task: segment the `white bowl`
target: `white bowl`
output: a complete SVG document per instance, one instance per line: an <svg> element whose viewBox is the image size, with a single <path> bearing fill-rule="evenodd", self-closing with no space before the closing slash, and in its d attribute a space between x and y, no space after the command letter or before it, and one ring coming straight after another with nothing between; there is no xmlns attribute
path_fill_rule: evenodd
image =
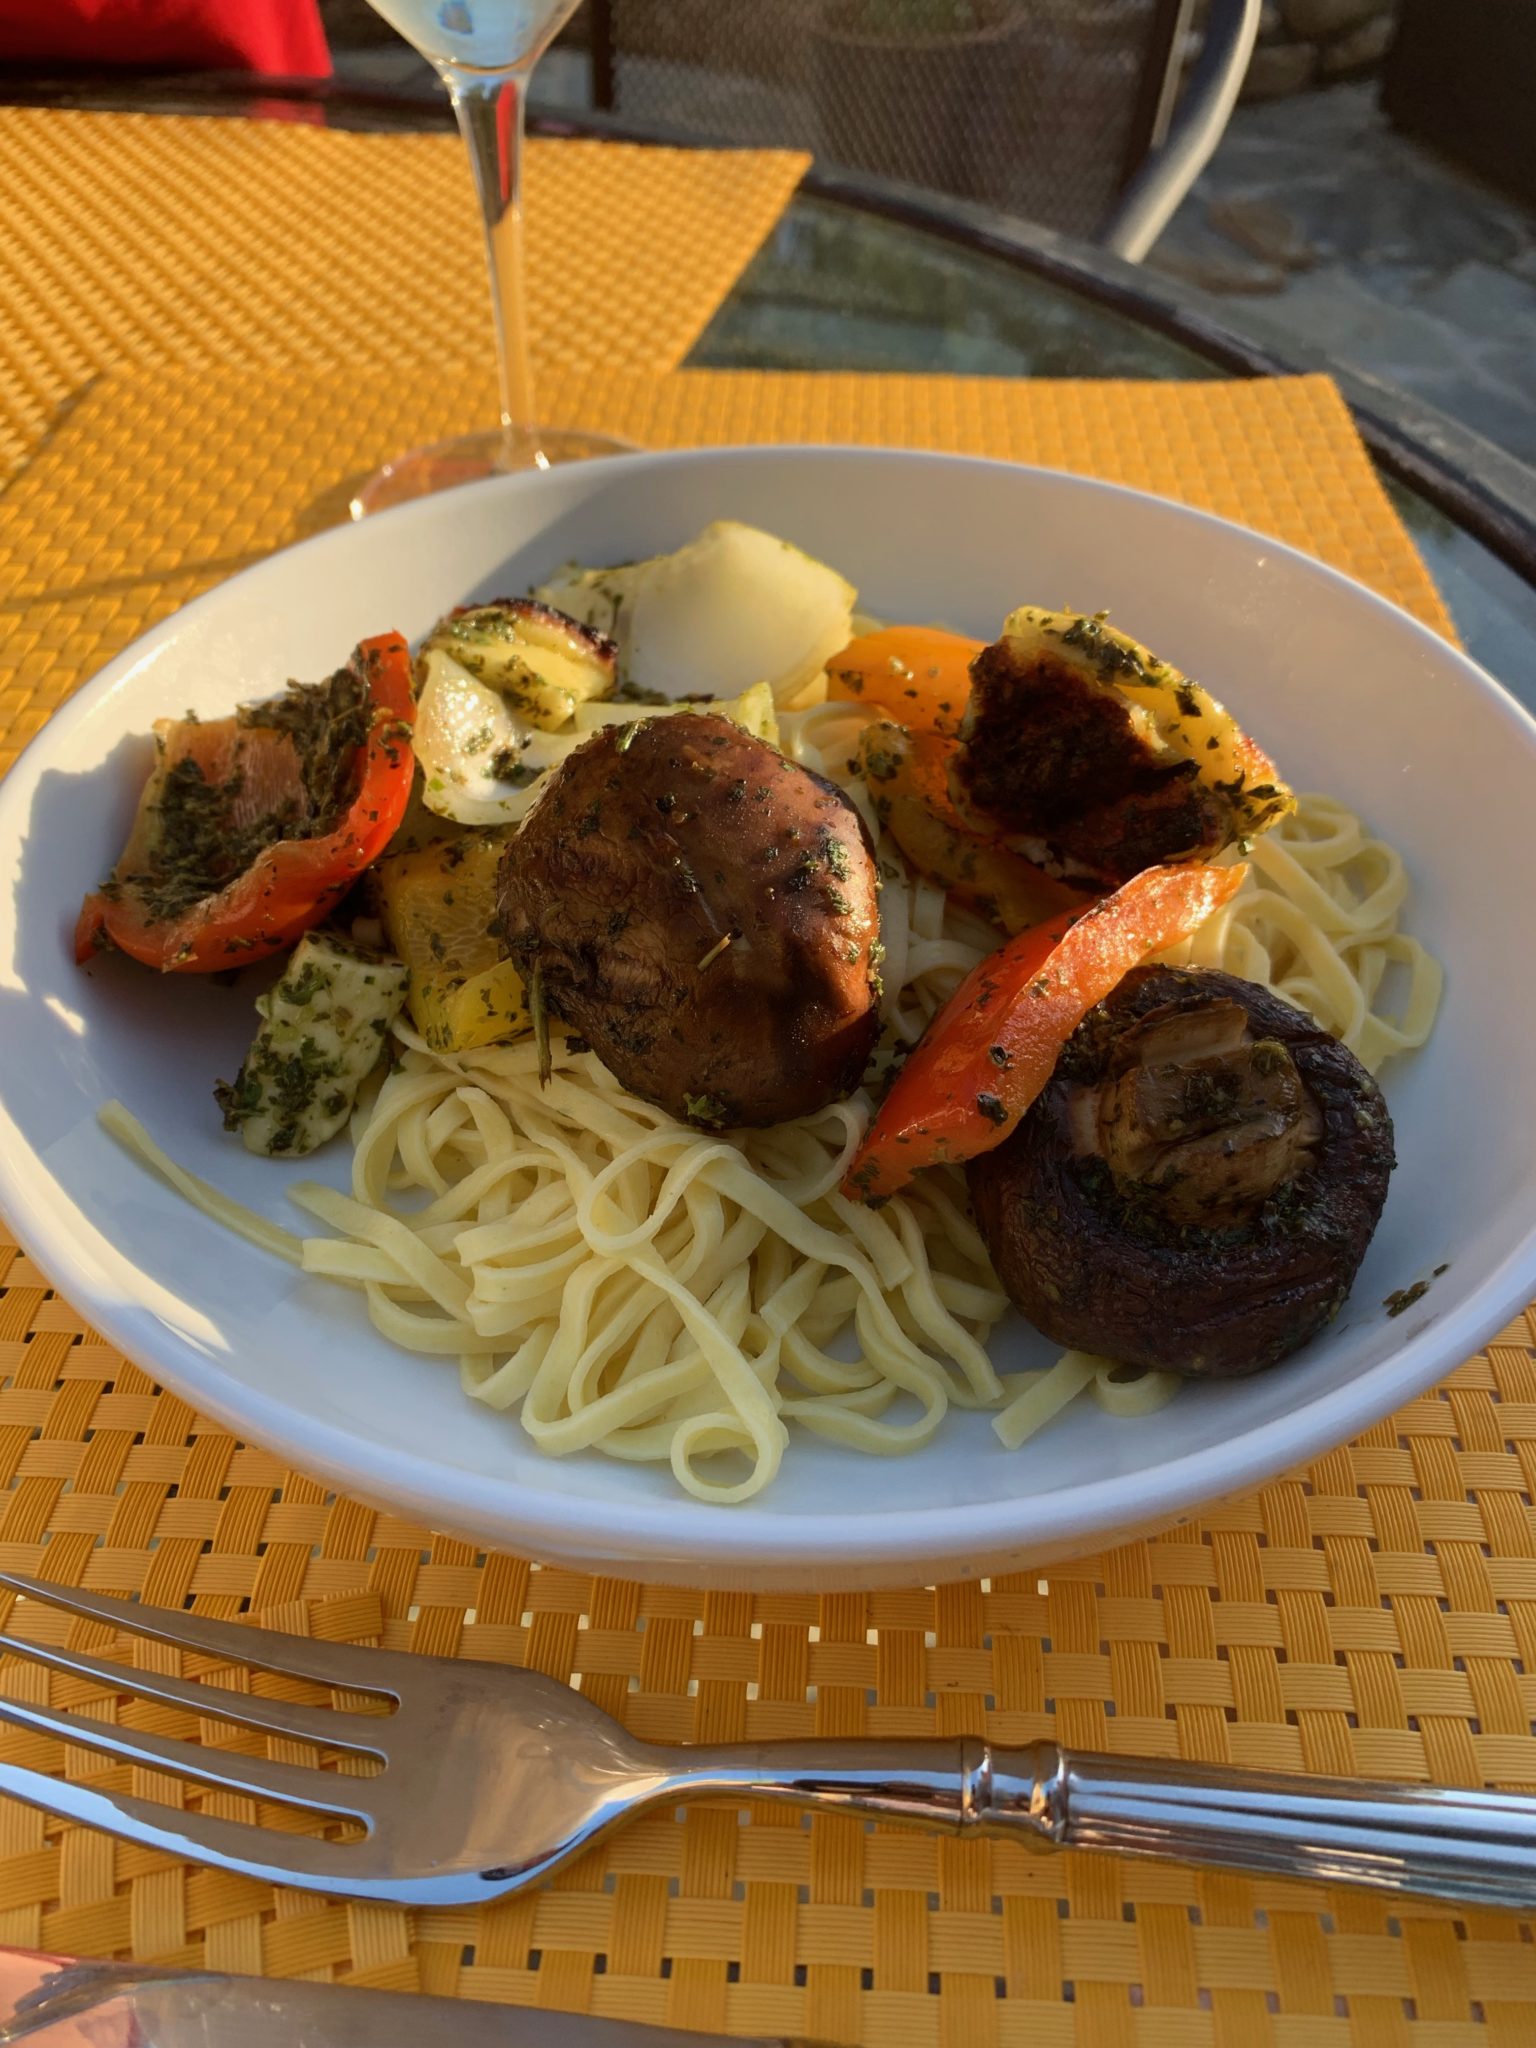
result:
<svg viewBox="0 0 1536 2048"><path fill-rule="evenodd" d="M552 1561L698 1585L849 1588L925 1582L1061 1559L1170 1522L1317 1454L1386 1414L1462 1361L1535 1294L1536 962L1520 931L1536 886L1536 724L1479 669L1402 612L1306 557L1223 522L1127 490L1028 468L888 450L756 449L638 457L489 482L312 539L228 581L142 638L56 714L0 789L0 868L15 884L0 912L0 1207L48 1274L110 1340L202 1409L330 1482L434 1524ZM984 1416L952 1414L928 1450L889 1462L798 1439L768 1495L733 1509L679 1497L669 1473L589 1457L547 1461L514 1424L461 1398L453 1369L399 1353L372 1332L354 1295L289 1271L191 1210L102 1134L97 1105L120 1096L177 1159L272 1218L294 1225L285 1183L315 1169L252 1159L221 1133L209 1089L236 1066L252 1028L249 995L193 977L157 977L119 958L77 969L68 942L80 896L111 868L132 813L154 717L192 707L207 715L331 669L360 637L394 626L416 637L453 601L523 588L567 560L614 561L675 546L720 515L784 533L854 578L870 608L991 635L1019 601L1102 607L1230 704L1300 786L1339 794L1403 851L1415 884L1410 924L1446 961L1448 995L1430 1047L1387 1072L1401 1160L1381 1225L1344 1316L1295 1359L1250 1381L1190 1386L1161 1414L1126 1422L1082 1405L1017 1454L1000 1449ZM994 1339L1000 1366L1046 1361L1049 1348L1017 1324ZM1448 1263L1412 1311L1390 1320L1383 1298ZM317 1162L339 1184L348 1167L343 1146Z"/></svg>

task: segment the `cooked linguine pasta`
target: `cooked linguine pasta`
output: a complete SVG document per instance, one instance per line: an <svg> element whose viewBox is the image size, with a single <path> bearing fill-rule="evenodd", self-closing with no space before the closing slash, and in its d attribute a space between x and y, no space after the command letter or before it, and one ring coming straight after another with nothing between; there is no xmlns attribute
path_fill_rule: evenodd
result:
<svg viewBox="0 0 1536 2048"><path fill-rule="evenodd" d="M1426 1043L1440 1000L1443 978L1439 962L1398 926L1410 890L1402 859L1386 842L1370 836L1359 818L1337 799L1302 794L1296 810L1251 844L1248 884L1191 939L1166 957L1179 964L1216 967L1267 987L1314 1016L1376 1075L1388 1058Z"/></svg>
<svg viewBox="0 0 1536 2048"><path fill-rule="evenodd" d="M351 1195L308 1184L295 1198L334 1234L304 1240L305 1268L363 1289L374 1324L393 1341L429 1356L457 1358L465 1391L491 1408L514 1410L531 1439L552 1456L593 1449L624 1460L670 1463L679 1485L701 1499L735 1503L762 1491L779 1469L791 1422L849 1448L888 1456L928 1442L950 1405L992 1409L1001 1441L1016 1446L1087 1388L1109 1413L1149 1413L1177 1389L1171 1374L1121 1374L1111 1362L1072 1352L1049 1371L999 1378L986 1355L987 1335L1007 1307L953 1170L932 1170L877 1212L846 1201L837 1185L871 1115L870 1089L997 938L879 839L885 1034L865 1090L797 1124L726 1134L700 1133L623 1091L592 1055L556 1038L553 1081L542 1090L530 1041L437 1055L402 1028L400 1061L356 1119ZM1244 889L1171 959L1227 969L1311 1011L1372 1069L1428 1037L1440 991L1439 964L1399 927L1408 887L1400 858L1338 801L1304 796L1295 814L1253 845ZM784 751L842 785L876 831L867 789L848 775L852 744L865 717L857 706L827 703L780 715Z"/></svg>

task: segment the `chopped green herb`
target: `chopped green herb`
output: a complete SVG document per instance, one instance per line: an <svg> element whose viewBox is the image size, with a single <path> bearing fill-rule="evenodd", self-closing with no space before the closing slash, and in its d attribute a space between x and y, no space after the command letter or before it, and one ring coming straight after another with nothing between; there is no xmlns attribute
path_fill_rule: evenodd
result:
<svg viewBox="0 0 1536 2048"><path fill-rule="evenodd" d="M1430 1284L1429 1280L1421 1279L1404 1289L1396 1290L1384 1298L1383 1305L1391 1319L1402 1314L1422 1299L1427 1292Z"/></svg>
<svg viewBox="0 0 1536 2048"><path fill-rule="evenodd" d="M722 1128L731 1120L728 1105L718 1098L706 1094L700 1095L684 1094L685 1115L688 1121L709 1128Z"/></svg>

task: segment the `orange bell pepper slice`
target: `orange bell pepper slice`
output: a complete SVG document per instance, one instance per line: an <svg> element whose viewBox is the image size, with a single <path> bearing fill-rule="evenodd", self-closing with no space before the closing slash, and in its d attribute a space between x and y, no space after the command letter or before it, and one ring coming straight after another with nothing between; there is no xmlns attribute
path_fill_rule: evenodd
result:
<svg viewBox="0 0 1536 2048"><path fill-rule="evenodd" d="M1014 935L1070 908L1075 914L1086 907L1085 894L1053 879L1022 856L965 825L953 807L948 788L948 764L956 742L933 732L913 732L889 720L876 720L860 733L858 757L877 815L908 861L920 872L941 884L951 896Z"/></svg>
<svg viewBox="0 0 1536 2048"><path fill-rule="evenodd" d="M109 945L162 972L212 972L264 958L289 947L324 915L383 850L404 814L414 772L410 736L414 707L409 647L400 633L388 633L361 643L351 661L366 683L372 710L365 737L354 749L352 792L344 812L311 837L291 830L295 814L302 816L304 790L299 753L288 733L239 719L168 721L160 728L158 761L143 791L128 843L109 883L85 898L75 931L75 957L82 964ZM227 830L232 846L268 816L286 822L245 864L195 900L166 907L163 802L171 777L183 765L199 788L214 796L227 791L227 816L215 821L215 831Z"/></svg>
<svg viewBox="0 0 1536 2048"><path fill-rule="evenodd" d="M958 733L970 697L970 663L984 650L985 642L936 628L902 625L880 629L855 639L827 662L830 699L862 703L916 732Z"/></svg>
<svg viewBox="0 0 1536 2048"><path fill-rule="evenodd" d="M1243 884L1246 868L1183 863L1146 869L1076 919L1064 915L1016 936L978 965L934 1019L902 1068L842 1182L847 1196L875 1204L902 1188L922 1166L963 1162L1003 1143L1050 1079L1063 1046L1087 1012L1148 956L1189 936Z"/></svg>

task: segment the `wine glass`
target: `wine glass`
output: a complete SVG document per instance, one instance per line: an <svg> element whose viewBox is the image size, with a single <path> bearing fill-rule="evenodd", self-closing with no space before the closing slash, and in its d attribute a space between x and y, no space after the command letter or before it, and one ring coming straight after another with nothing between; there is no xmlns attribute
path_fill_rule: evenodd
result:
<svg viewBox="0 0 1536 2048"><path fill-rule="evenodd" d="M521 175L525 96L535 64L579 0L369 0L372 7L433 64L446 86L470 159L483 219L492 294L500 392L500 425L412 451L387 463L357 490L350 507L354 519L438 490L497 473L631 451L633 444L603 434L537 425L525 316Z"/></svg>

